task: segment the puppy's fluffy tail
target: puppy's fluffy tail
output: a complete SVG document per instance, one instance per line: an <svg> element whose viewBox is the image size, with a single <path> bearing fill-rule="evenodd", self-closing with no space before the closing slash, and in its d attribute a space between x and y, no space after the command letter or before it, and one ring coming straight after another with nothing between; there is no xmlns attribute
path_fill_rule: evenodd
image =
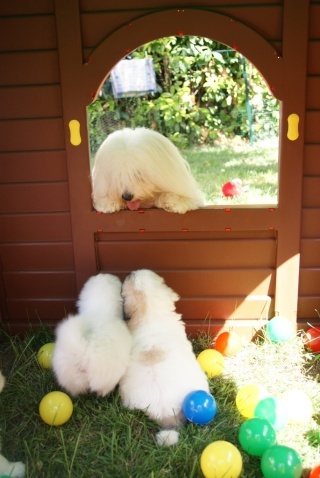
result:
<svg viewBox="0 0 320 478"><path fill-rule="evenodd" d="M174 445L178 442L179 438L179 434L180 435L178 431L173 429L170 429L166 430L162 430L156 434L156 441L159 446L170 446Z"/></svg>

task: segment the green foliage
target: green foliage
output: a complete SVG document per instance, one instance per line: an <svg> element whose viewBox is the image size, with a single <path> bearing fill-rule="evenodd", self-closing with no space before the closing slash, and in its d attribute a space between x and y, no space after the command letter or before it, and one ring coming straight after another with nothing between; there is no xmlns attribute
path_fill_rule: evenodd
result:
<svg viewBox="0 0 320 478"><path fill-rule="evenodd" d="M115 99L112 95L110 82L108 79L98 102L99 106L92 104L89 108L90 136L96 137L90 143L94 153L101 137L120 127L133 127L142 126L154 128L171 139L180 148L197 144L211 144L221 137L233 138L238 135L249 140L260 139L278 134L278 101L272 96L259 72L237 52L217 42L202 37L179 36L160 39L146 44L131 53L129 58L140 58L149 57L153 58L158 90L156 94L140 97ZM96 116L100 111L101 117Z"/></svg>

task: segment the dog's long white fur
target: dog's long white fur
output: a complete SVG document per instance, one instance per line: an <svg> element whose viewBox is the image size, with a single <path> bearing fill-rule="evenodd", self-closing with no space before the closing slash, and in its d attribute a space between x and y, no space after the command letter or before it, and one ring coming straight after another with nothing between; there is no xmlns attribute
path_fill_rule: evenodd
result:
<svg viewBox="0 0 320 478"><path fill-rule="evenodd" d="M98 274L87 281L80 294L78 302L79 314L71 315L57 326L55 346L52 361L52 367L58 382L63 388L73 396L88 392L95 392L103 397L114 389L125 372L128 366L132 342L131 335L126 324L123 319L123 302L121 296L121 282L117 277L110 274Z"/></svg>
<svg viewBox="0 0 320 478"><path fill-rule="evenodd" d="M126 128L110 134L102 144L96 155L92 176L92 189L93 203L97 211L111 213L127 208L131 209L156 207L172 212L181 213L198 208L204 205L204 195L192 174L188 163L182 156L176 146L167 138L158 132L144 128L130 129ZM123 199L123 195L131 195L132 199L128 201Z"/></svg>
<svg viewBox="0 0 320 478"><path fill-rule="evenodd" d="M125 312L129 319L128 325L133 337L133 347L129 366L126 373L120 381L120 393L124 405L129 408L144 410L148 417L157 422L162 429L157 436L158 445L172 445L178 441L179 435L179 428L185 421L182 410L182 402L189 392L200 389L209 392L209 387L207 378L196 359L191 344L186 335L185 328L180 316L175 309L175 302L180 298L171 288L167 286L162 277L149 270L144 269L131 273L124 281L122 291Z"/></svg>
<svg viewBox="0 0 320 478"><path fill-rule="evenodd" d="M8 461L0 452L0 475L7 476L9 476L13 478L24 478L25 474L25 464L21 462L12 462ZM1 371L0 374L0 391L1 393L5 385L6 380ZM0 444L0 451L1 449L1 442Z"/></svg>

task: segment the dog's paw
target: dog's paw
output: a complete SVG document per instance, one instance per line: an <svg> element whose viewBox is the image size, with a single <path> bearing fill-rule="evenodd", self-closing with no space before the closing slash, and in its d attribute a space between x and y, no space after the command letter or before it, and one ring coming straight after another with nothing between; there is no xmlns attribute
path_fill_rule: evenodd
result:
<svg viewBox="0 0 320 478"><path fill-rule="evenodd" d="M156 436L156 441L158 445L159 446L171 446L177 443L179 439L179 432L176 430L163 430L159 432L158 432Z"/></svg>
<svg viewBox="0 0 320 478"><path fill-rule="evenodd" d="M188 211L193 210L198 208L198 204L197 206L192 199L170 193L166 193L161 195L160 195L156 202L155 206L163 209L169 212L175 213L184 214Z"/></svg>
<svg viewBox="0 0 320 478"><path fill-rule="evenodd" d="M2 455L0 455L0 471L1 475L5 475L9 476L13 478L24 478L25 474L25 464L21 462L10 462Z"/></svg>
<svg viewBox="0 0 320 478"><path fill-rule="evenodd" d="M10 475L13 478L24 478L25 474L25 464L24 464L21 462L16 462L11 464L13 465L12 471Z"/></svg>
<svg viewBox="0 0 320 478"><path fill-rule="evenodd" d="M107 198L95 198L93 202L94 207L96 211L104 213L114 213L119 211L124 208L121 202L110 200Z"/></svg>

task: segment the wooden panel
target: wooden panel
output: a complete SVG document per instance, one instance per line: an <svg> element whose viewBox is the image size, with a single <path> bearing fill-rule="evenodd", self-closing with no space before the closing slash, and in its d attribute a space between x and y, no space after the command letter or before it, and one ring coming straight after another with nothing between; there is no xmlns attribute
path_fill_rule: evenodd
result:
<svg viewBox="0 0 320 478"><path fill-rule="evenodd" d="M25 330L29 328L30 324L37 325L45 323L46 326L50 324L51 320L52 325L56 325L58 321L66 317L70 313L75 313L75 299L51 299L46 300L22 299L9 299L6 304L9 318L9 326L16 323L20 324L19 330Z"/></svg>
<svg viewBox="0 0 320 478"><path fill-rule="evenodd" d="M0 185L0 195L1 199L0 204L0 213L17 213L30 212L34 213L45 212L61 212L69 210L68 183L41 183Z"/></svg>
<svg viewBox="0 0 320 478"><path fill-rule="evenodd" d="M145 10L146 4L145 0L135 0L134 4L133 6L132 0L122 0L120 5L118 0L108 0L107 6L105 0L80 0L79 3L81 11L87 11L91 12L96 11L107 11L109 12L123 10ZM152 9L167 8L172 8L172 2L168 0L152 0ZM210 0L201 0L201 6L212 7L214 1ZM183 6L188 7L194 7L195 3L195 0L184 0ZM278 4L280 0L264 0L262 4L267 5ZM238 5L241 9L244 3L243 0L232 0L232 5ZM249 4L257 5L260 0L246 0L246 5L251 5Z"/></svg>
<svg viewBox="0 0 320 478"><path fill-rule="evenodd" d="M117 269L120 262L132 270L140 268L154 269L160 267L164 269L181 269L185 268L192 269L227 268L248 267L274 267L276 253L275 240L221 240L170 240L166 239L154 240L142 240L108 242L98 243L98 260L101 269Z"/></svg>
<svg viewBox="0 0 320 478"><path fill-rule="evenodd" d="M310 41L308 47L308 55L307 59L308 61L307 66L307 70L309 75L319 75L320 73L320 64L319 60L320 56L320 41Z"/></svg>
<svg viewBox="0 0 320 478"><path fill-rule="evenodd" d="M15 243L19 242L35 242L42 241L46 242L55 241L69 241L72 239L70 219L70 214L67 213L63 214L40 214L18 215L0 215L0 242L11 242Z"/></svg>
<svg viewBox="0 0 320 478"><path fill-rule="evenodd" d="M303 181L303 194L302 205L305 207L320 207L320 177L305 177Z"/></svg>
<svg viewBox="0 0 320 478"><path fill-rule="evenodd" d="M115 30L119 28L120 26L128 24L137 16L137 12L130 11L122 12L117 11L116 13L110 12L106 13L102 12L97 14L90 13L90 14L81 15L81 23L83 39L83 48L96 48L102 40L103 40ZM124 50L123 57L126 53ZM108 71L106 71L107 76Z"/></svg>
<svg viewBox="0 0 320 478"><path fill-rule="evenodd" d="M3 151L30 151L39 150L62 149L64 148L64 136L63 123L62 119L40 119L38 120L20 120L3 122L2 127L2 134L0 140L0 149Z"/></svg>
<svg viewBox="0 0 320 478"><path fill-rule="evenodd" d="M211 321L193 320L186 320L186 332L189 337L197 337L200 331L206 334L211 334L211 336L215 336L223 332L232 330L235 326L235 324L233 320L216 319ZM257 335L266 322L258 319L250 319L252 320L244 319L237 319L236 324L236 330L238 335L240 335L243 340L249 342Z"/></svg>
<svg viewBox="0 0 320 478"><path fill-rule="evenodd" d="M320 236L320 209L302 209L302 220L301 237L304 238L312 238L310 237L319 238Z"/></svg>
<svg viewBox="0 0 320 478"><path fill-rule="evenodd" d="M186 214L172 214L160 209L154 208L136 211L122 210L116 214L116 220L114 214L93 214L94 219L93 230L100 230L102 237L106 231L114 233L138 233L151 232L164 233L173 231L186 234L186 239L190 238L189 234L193 234L195 230L199 233L211 233L213 230L215 234L221 233L222 237L235 234L243 233L244 237L250 237L254 238L259 237L259 232L269 234L263 237L273 237L278 229L280 218L279 208L274 207L238 208L215 208L207 207L194 211L190 211Z"/></svg>
<svg viewBox="0 0 320 478"><path fill-rule="evenodd" d="M21 182L54 181L63 181L67 179L67 174L66 155L65 151L39 151L23 152L4 153L0 153L0 172L1 182L6 183L14 182L15 183Z"/></svg>
<svg viewBox="0 0 320 478"><path fill-rule="evenodd" d="M303 269L300 271L299 292L299 296L320 296L320 268L315 268L313 269ZM319 307L320 309L320 304Z"/></svg>
<svg viewBox="0 0 320 478"><path fill-rule="evenodd" d="M165 279L166 283L182 297L195 298L215 298L219 296L232 296L236 295L245 297L249 295L257 295L262 296L273 295L274 291L275 274L272 269L213 270L183 270L171 271L159 270L154 270ZM123 281L131 269L127 270L113 270L101 271L116 274Z"/></svg>
<svg viewBox="0 0 320 478"><path fill-rule="evenodd" d="M307 79L306 100L306 108L309 109L320 109L320 77L313 76L315 77L308 77Z"/></svg>
<svg viewBox="0 0 320 478"><path fill-rule="evenodd" d="M266 295L273 294L274 290L274 280L273 271L269 269L245 269L241 270L233 270L191 271L167 271L160 273L164 278L170 287L174 289L181 297L191 297L220 296L241 295L245 296L250 295Z"/></svg>
<svg viewBox="0 0 320 478"><path fill-rule="evenodd" d="M23 0L17 0L13 1L0 1L0 15L19 15L39 14L54 13L54 0L28 0L27 2Z"/></svg>
<svg viewBox="0 0 320 478"><path fill-rule="evenodd" d="M204 325L217 320L227 320L256 319L254 320L269 318L273 313L274 303L272 297L259 297L251 296L249 297L211 298L195 299L180 299L177 303L177 312L182 314L183 320L193 320L197 319L199 321L203 320Z"/></svg>
<svg viewBox="0 0 320 478"><path fill-rule="evenodd" d="M309 19L310 17L309 28L309 38L313 40L316 39L320 39L320 5L318 4L311 4L310 7L310 14Z"/></svg>
<svg viewBox="0 0 320 478"><path fill-rule="evenodd" d="M305 136L305 142L308 143L320 143L320 130L319 126L320 122L320 111L307 111L306 114Z"/></svg>
<svg viewBox="0 0 320 478"><path fill-rule="evenodd" d="M2 267L4 271L17 271L21 270L26 271L42 271L73 270L74 267L72 243L64 243L57 243L18 244L4 244L0 245L0 252Z"/></svg>
<svg viewBox="0 0 320 478"><path fill-rule="evenodd" d="M244 6L240 8L226 7L215 7L214 10L218 12L226 15L238 21L243 23L250 28L255 31L267 40L278 40L282 38L282 5L257 5L257 4L250 7Z"/></svg>
<svg viewBox="0 0 320 478"><path fill-rule="evenodd" d="M299 297L298 302L298 317L301 318L309 318L308 322L311 323L320 323L319 316L317 312L316 313L317 310L320 314L320 305L319 307L320 299L320 294L316 295L318 296L303 297Z"/></svg>
<svg viewBox="0 0 320 478"><path fill-rule="evenodd" d="M38 51L19 53L21 52L0 54L0 61L1 65L0 74L0 84L4 86L23 85L30 85L55 84L59 83L59 71L58 52L53 50L51 51Z"/></svg>
<svg viewBox="0 0 320 478"><path fill-rule="evenodd" d="M73 298L76 296L75 277L73 272L19 272L9 272L3 271L3 278L5 285L6 295L7 299L18 299L45 298L43 299Z"/></svg>
<svg viewBox="0 0 320 478"><path fill-rule="evenodd" d="M300 264L302 268L310 267L320 267L320 238L315 239L303 239L301 242L301 259ZM320 294L320 287L319 289L319 296Z"/></svg>
<svg viewBox="0 0 320 478"><path fill-rule="evenodd" d="M0 17L0 29L1 33L0 40L0 51L12 51L52 49L56 47L55 20L54 16L36 15L38 16ZM19 32L19 34L12 34L12 32Z"/></svg>
<svg viewBox="0 0 320 478"><path fill-rule="evenodd" d="M220 7L211 8L212 11L229 16L234 19L245 24L264 37L265 39L274 41L281 39L282 29L282 7L277 5L265 6L243 7L241 9L232 7ZM81 14L81 23L82 27L84 48L91 48L95 47L111 33L120 27L134 21L137 17L152 12L152 10L139 11L130 9L121 13L118 9L116 12L104 11L94 14L91 9L90 14ZM177 25L177 32L172 31L172 35L178 34L179 27ZM220 40L214 37L214 29L212 32L212 39ZM150 42L154 39L150 37Z"/></svg>
<svg viewBox="0 0 320 478"><path fill-rule="evenodd" d="M48 86L24 87L6 88L0 89L0 102L1 106L0 113L0 119L36 118L39 117L45 118L62 116L62 110L60 86L58 85L50 85Z"/></svg>
<svg viewBox="0 0 320 478"><path fill-rule="evenodd" d="M307 144L309 145L305 145L304 162L304 174L310 176L315 175L320 175L320 144Z"/></svg>

